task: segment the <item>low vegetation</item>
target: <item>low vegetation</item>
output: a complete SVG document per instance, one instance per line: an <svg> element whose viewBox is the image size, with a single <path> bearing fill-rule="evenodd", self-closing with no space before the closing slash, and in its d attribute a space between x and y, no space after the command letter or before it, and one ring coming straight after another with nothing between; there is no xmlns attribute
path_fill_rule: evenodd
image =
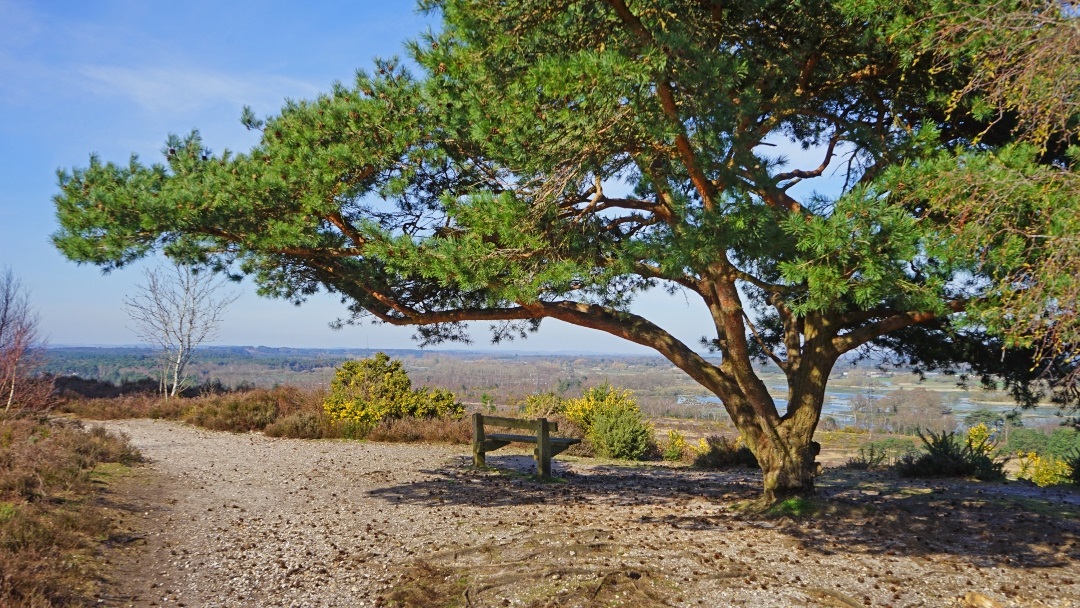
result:
<svg viewBox="0 0 1080 608"><path fill-rule="evenodd" d="M179 420L208 429L235 432L265 432L268 436L307 439L368 439L382 441L422 441L464 443L471 441L471 430L467 421L462 418L463 406L447 391L422 389L414 390L400 363L380 354L371 359L344 364L330 391L284 386L269 388L242 387L233 391L210 390L201 395L183 399L163 399L154 392L105 398L79 398L74 390L69 390L61 410L88 419L156 418ZM98 383L91 387L93 394L108 393Z"/></svg>
<svg viewBox="0 0 1080 608"><path fill-rule="evenodd" d="M859 446L857 454L848 459L845 464L846 468L858 470L877 470L893 466L905 457L917 454L918 451L913 440L906 438L890 437L888 438L871 441Z"/></svg>
<svg viewBox="0 0 1080 608"><path fill-rule="evenodd" d="M141 456L125 439L98 429L87 430L77 423L28 415L0 415L0 606L70 606L90 604L100 567L93 558L97 544L111 533L112 526L95 503L97 491L94 481L106 464L125 466L140 462Z"/></svg>
<svg viewBox="0 0 1080 608"><path fill-rule="evenodd" d="M706 469L725 469L735 467L742 467L759 468L758 462L749 448L738 439L734 440L726 436L712 435L701 440L696 450L696 455L693 462L695 467Z"/></svg>
<svg viewBox="0 0 1080 608"><path fill-rule="evenodd" d="M1004 467L1006 460L992 457L994 447L991 441L976 428L969 432L967 438L961 438L955 433L929 433L925 435L920 432L919 436L924 445L924 451L918 454L909 454L900 459L895 468L901 477L967 477L987 481L1005 479Z"/></svg>
<svg viewBox="0 0 1080 608"><path fill-rule="evenodd" d="M371 358L343 363L338 369L332 382L330 392L322 405L330 418L367 430L384 421L407 419L429 419L443 417L461 417L464 409L451 392L441 389L413 389L411 380L404 369L401 361L391 359L381 351Z"/></svg>

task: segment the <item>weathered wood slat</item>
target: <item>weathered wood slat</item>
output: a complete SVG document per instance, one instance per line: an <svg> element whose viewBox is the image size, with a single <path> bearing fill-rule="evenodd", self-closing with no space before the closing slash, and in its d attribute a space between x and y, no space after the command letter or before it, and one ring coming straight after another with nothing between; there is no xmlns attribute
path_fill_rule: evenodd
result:
<svg viewBox="0 0 1080 608"><path fill-rule="evenodd" d="M484 435L486 439L496 439L502 441L528 443L537 443L537 437L533 436L506 434L497 434L488 433ZM573 445L581 442L581 440L576 438L571 438L549 437L549 442L553 444L560 444Z"/></svg>
<svg viewBox="0 0 1080 608"><path fill-rule="evenodd" d="M535 444L534 454L539 476L543 478L550 477L551 458L575 444L580 443L581 439L551 437L550 433L557 430L557 424L543 418L536 420L526 420L494 416L486 416L476 412L473 416L473 453L475 466L482 467L486 465L486 452L498 449L514 442ZM486 434L484 429L485 425L531 430L536 431L536 436L502 433Z"/></svg>
<svg viewBox="0 0 1080 608"><path fill-rule="evenodd" d="M483 415L483 424L486 426L497 426L507 428L515 428L535 431L539 431L541 422L545 419L533 420L520 419L505 417ZM548 421L548 427L550 431L557 431L558 427L557 423L553 421Z"/></svg>

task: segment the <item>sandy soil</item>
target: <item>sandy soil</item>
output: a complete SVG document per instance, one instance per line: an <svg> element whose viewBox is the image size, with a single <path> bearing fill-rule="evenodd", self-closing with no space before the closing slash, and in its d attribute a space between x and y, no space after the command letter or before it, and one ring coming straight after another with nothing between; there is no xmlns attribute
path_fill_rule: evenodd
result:
<svg viewBox="0 0 1080 608"><path fill-rule="evenodd" d="M99 424L127 434L151 463L112 483L106 498L124 530L109 540L105 556L114 571L99 602L107 606L534 606L836 606L1080 606L1080 495L1074 490L1043 490L1023 484L905 481L886 476L827 469L820 483L825 512L797 519L749 517L732 508L734 502L755 497L760 480L753 472L703 472L657 466L623 466L561 456L554 464L561 481L542 483L529 478L531 458L505 449L487 455L494 471L471 471L467 447L273 439L256 434L217 433L165 421L133 420Z"/></svg>

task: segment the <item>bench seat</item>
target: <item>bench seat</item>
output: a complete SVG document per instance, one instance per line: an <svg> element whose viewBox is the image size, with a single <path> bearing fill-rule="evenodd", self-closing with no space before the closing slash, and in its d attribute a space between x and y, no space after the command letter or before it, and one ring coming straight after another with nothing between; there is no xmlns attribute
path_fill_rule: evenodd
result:
<svg viewBox="0 0 1080 608"><path fill-rule="evenodd" d="M578 438L551 437L550 432L557 430L557 424L543 418L536 420L526 420L494 416L485 416L476 412L473 417L474 427L473 450L475 467L485 467L485 456L486 452L498 449L512 443L530 443L535 445L534 456L537 463L538 474L543 478L550 478L550 462L552 457L581 442ZM484 428L485 424L494 426L537 431L537 436L508 433L485 433Z"/></svg>

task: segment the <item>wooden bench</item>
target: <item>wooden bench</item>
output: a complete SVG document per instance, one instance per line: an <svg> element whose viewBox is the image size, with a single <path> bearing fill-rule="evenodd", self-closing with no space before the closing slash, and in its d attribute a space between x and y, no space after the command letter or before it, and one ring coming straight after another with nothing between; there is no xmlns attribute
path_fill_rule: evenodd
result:
<svg viewBox="0 0 1080 608"><path fill-rule="evenodd" d="M534 452L538 473L541 478L550 478L551 470L551 458L567 449L572 445L580 443L581 439L552 437L550 433L557 431L557 423L546 419L528 420L495 416L486 416L476 412L473 416L473 444L474 466L481 467L486 465L486 452L495 450L512 443L531 443L536 445ZM484 429L485 425L534 431L535 436L502 433L486 434Z"/></svg>

